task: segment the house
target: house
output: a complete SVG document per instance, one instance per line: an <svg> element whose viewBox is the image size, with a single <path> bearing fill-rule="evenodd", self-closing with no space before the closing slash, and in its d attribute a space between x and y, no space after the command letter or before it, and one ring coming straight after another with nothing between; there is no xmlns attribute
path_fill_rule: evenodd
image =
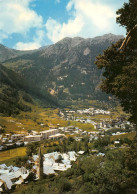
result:
<svg viewBox="0 0 137 194"><path fill-rule="evenodd" d="M49 136L49 139L54 139L65 138L67 137L63 134L58 133L58 134L53 135Z"/></svg>
<svg viewBox="0 0 137 194"><path fill-rule="evenodd" d="M0 180L4 182L6 186L6 188L10 190L13 184L8 175L7 174L4 174L0 175Z"/></svg>
<svg viewBox="0 0 137 194"><path fill-rule="evenodd" d="M94 127L96 130L100 129L100 124L95 124Z"/></svg>
<svg viewBox="0 0 137 194"><path fill-rule="evenodd" d="M12 141L23 140L23 139L25 135L23 134L13 134L11 137L11 139Z"/></svg>
<svg viewBox="0 0 137 194"><path fill-rule="evenodd" d="M25 142L32 142L35 141L33 142L37 141L41 141L42 140L42 136L40 135L28 135L30 136L25 136L24 139Z"/></svg>
<svg viewBox="0 0 137 194"><path fill-rule="evenodd" d="M54 174L55 174L55 171L54 170L51 166L45 165L43 167L43 173L47 175Z"/></svg>
<svg viewBox="0 0 137 194"><path fill-rule="evenodd" d="M60 163L54 163L53 166L52 166L54 171L64 171L68 169L69 168L71 168L71 165L67 165Z"/></svg>
<svg viewBox="0 0 137 194"><path fill-rule="evenodd" d="M86 151L79 151L78 154L83 155L85 152Z"/></svg>
<svg viewBox="0 0 137 194"><path fill-rule="evenodd" d="M105 153L101 153L101 152L97 154L97 156L101 156L104 157L105 155Z"/></svg>
<svg viewBox="0 0 137 194"><path fill-rule="evenodd" d="M2 141L2 143L6 143L4 142L8 141L8 138L3 138Z"/></svg>
<svg viewBox="0 0 137 194"><path fill-rule="evenodd" d="M10 136L10 134L5 134L5 135L8 139Z"/></svg>
<svg viewBox="0 0 137 194"><path fill-rule="evenodd" d="M120 141L114 141L115 146L116 145L120 144Z"/></svg>
<svg viewBox="0 0 137 194"><path fill-rule="evenodd" d="M19 146L23 146L25 144L22 142L16 142L16 145Z"/></svg>
<svg viewBox="0 0 137 194"><path fill-rule="evenodd" d="M52 129L48 130L40 132L40 133L42 137L42 139L48 139L50 137L48 136L54 135L58 133L58 129Z"/></svg>

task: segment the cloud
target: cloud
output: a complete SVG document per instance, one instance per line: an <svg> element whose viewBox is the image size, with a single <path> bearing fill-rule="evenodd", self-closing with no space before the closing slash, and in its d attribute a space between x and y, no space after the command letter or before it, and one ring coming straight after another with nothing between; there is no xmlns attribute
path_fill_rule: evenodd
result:
<svg viewBox="0 0 137 194"><path fill-rule="evenodd" d="M65 23L61 24L59 23L55 20L51 18L49 18L45 26L46 26L47 32L48 30L47 34L48 38L53 42L57 42L59 40L63 39L65 37L69 36L73 37L77 35L81 30L84 24L83 23L83 22L80 17L77 17L73 20L69 20L67 24Z"/></svg>
<svg viewBox="0 0 137 194"><path fill-rule="evenodd" d="M29 43L18 42L15 47L15 49L20 50L32 50L40 48L40 44L36 42L27 42Z"/></svg>
<svg viewBox="0 0 137 194"><path fill-rule="evenodd" d="M55 0L55 3L60 3L60 0Z"/></svg>
<svg viewBox="0 0 137 194"><path fill-rule="evenodd" d="M108 33L113 30L113 26L115 22L115 12L110 6L102 4L102 0L97 0L96 2L93 0L70 0L67 5L66 9L70 16L70 19L65 23L60 23L57 21L51 18L48 19L46 23L47 35L49 39L53 42L55 42L67 36L72 37L76 36L91 37L99 35L101 31L101 33Z"/></svg>
<svg viewBox="0 0 137 194"><path fill-rule="evenodd" d="M31 28L39 28L41 27L43 22L43 18L30 8L30 3L34 0L2 0L4 1L0 1L0 33L2 36L1 40L12 34L17 33L25 35Z"/></svg>
<svg viewBox="0 0 137 194"><path fill-rule="evenodd" d="M45 32L42 30L38 30L37 32L36 30L36 35L34 36L32 41L30 42L25 42L27 43L21 42L16 43L15 47L14 48L18 50L32 50L37 49L41 47L45 41L44 42L45 36Z"/></svg>

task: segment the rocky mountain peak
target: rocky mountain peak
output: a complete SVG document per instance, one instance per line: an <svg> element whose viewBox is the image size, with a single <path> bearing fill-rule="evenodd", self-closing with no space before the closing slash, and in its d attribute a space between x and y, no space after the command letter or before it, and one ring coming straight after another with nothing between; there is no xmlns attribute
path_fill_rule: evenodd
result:
<svg viewBox="0 0 137 194"><path fill-rule="evenodd" d="M20 57L15 58L15 64L12 58L11 64L11 68L16 71L22 74L25 78L29 78L31 83L32 80L39 88L50 91L55 91L51 93L56 95L59 100L74 99L82 98L85 99L105 99L106 95L103 96L101 92L98 88L102 77L102 71L99 70L94 63L96 56L103 53L103 51L107 49L111 44L116 42L124 36L119 36L111 34L106 34L106 35L93 38L83 39L85 38L77 37L71 38L67 37L54 44L37 51L34 53L21 56L21 64L20 61ZM10 60L5 66L10 66Z"/></svg>

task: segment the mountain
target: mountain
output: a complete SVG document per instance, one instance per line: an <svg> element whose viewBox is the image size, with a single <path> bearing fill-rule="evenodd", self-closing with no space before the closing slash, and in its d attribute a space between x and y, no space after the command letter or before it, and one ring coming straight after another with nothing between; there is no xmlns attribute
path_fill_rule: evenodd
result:
<svg viewBox="0 0 137 194"><path fill-rule="evenodd" d="M22 51L9 48L8 48L5 46L1 44L0 45L0 62L7 61L5 60L11 59L16 57L21 56L25 54L29 54L34 52L37 50L29 51Z"/></svg>
<svg viewBox="0 0 137 194"><path fill-rule="evenodd" d="M106 35L93 38L84 39L80 37L70 38L65 38L55 44L40 49L35 52L29 53L10 59L3 63L3 65L19 73L23 76L36 86L42 90L48 90L52 95L57 97L60 100L69 100L86 99L107 100L108 96L100 91L99 86L100 82L102 78L102 71L97 69L96 65L94 63L96 56L103 53L103 50L107 49L110 45L118 41L120 39L125 37L121 36L118 36L111 34L106 34Z"/></svg>
<svg viewBox="0 0 137 194"><path fill-rule="evenodd" d="M9 116L13 114L17 114L21 111L31 111L31 105L35 103L36 101L40 103L37 104L42 104L47 107L56 107L57 105L57 103L49 93L41 91L36 87L33 86L26 80L20 75L9 69L0 64L0 113L2 113L5 115ZM28 104L29 102L29 106Z"/></svg>

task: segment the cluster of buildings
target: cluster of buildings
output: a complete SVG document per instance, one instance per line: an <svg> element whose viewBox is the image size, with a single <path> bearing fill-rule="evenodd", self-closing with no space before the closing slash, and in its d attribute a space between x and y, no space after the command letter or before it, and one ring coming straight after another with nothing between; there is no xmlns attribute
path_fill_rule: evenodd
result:
<svg viewBox="0 0 137 194"><path fill-rule="evenodd" d="M36 174L37 178L40 178L41 175L40 172L46 175L55 174L60 171L65 171L70 168L72 167L71 162L75 162L77 160L78 154L74 151L70 151L72 152L65 153L55 152L44 154L42 157L39 155L33 155L34 166L33 167L34 171L36 171ZM41 163L41 165L39 161L41 157ZM85 153L81 151L79 154L83 153Z"/></svg>
<svg viewBox="0 0 137 194"><path fill-rule="evenodd" d="M39 133L35 131L32 131L32 134L28 134L30 135L24 137L23 141L26 142L30 142L41 141L47 139L57 139L63 137L65 137L65 135L58 132L60 131L57 129L51 129L49 130L43 131Z"/></svg>
<svg viewBox="0 0 137 194"><path fill-rule="evenodd" d="M58 129L63 133L68 133L70 135L78 135L76 134L83 135L88 135L87 131L85 131L77 127L73 126L69 126L65 127L59 127Z"/></svg>
<svg viewBox="0 0 137 194"><path fill-rule="evenodd" d="M132 128L133 128L132 124L130 122L126 121L124 117L120 117L114 120L111 119L107 120L101 120L97 122L93 121L95 119L91 120L90 116L99 115L109 115L111 114L110 111L107 111L102 109L88 108L90 109L76 110L78 111L70 110L70 111L68 110L64 112L64 113L60 111L60 115L66 120L70 120L80 122L80 123L91 124L93 125L95 130L106 130L106 131L113 128L117 128L126 129L126 126L129 125L131 129ZM84 118L80 116L79 115L79 118L77 114L82 115L84 114L89 115L88 117Z"/></svg>
<svg viewBox="0 0 137 194"><path fill-rule="evenodd" d="M126 129L126 126L130 126L130 128L133 127L131 123L125 120L124 121L120 119L116 119L118 120L112 120L110 121L104 120L98 123L95 123L93 124L95 129L98 130L103 130L101 129L107 130L113 128L117 128Z"/></svg>
<svg viewBox="0 0 137 194"><path fill-rule="evenodd" d="M60 116L61 114L62 118L65 114L70 115L71 113L71 115L76 113L81 114L86 114L94 116L95 115L101 114L105 115L103 114L110 115L110 111L107 111L102 109L88 108L89 109L84 109L73 111L75 110L66 110L64 114L61 110L60 112Z"/></svg>
<svg viewBox="0 0 137 194"><path fill-rule="evenodd" d="M39 133L35 131L33 131L30 133L26 135L27 134L16 134L10 135L12 134L5 134L3 137L1 134L0 138L1 142L0 146L0 150L8 149L20 146L26 145L28 143L32 142L41 141L47 139L56 139L63 138L66 136L63 134L59 133L59 130L57 129L52 129L44 131L43 131Z"/></svg>
<svg viewBox="0 0 137 194"><path fill-rule="evenodd" d="M88 109L83 109L74 111L76 110L66 110L65 112L61 111L60 112L60 116L63 117L67 115L68 116L73 115L77 113L82 115L83 114L94 116L95 115L101 114L106 115L104 114L109 115L110 115L110 111L108 111L101 109L90 108Z"/></svg>
<svg viewBox="0 0 137 194"><path fill-rule="evenodd" d="M15 166L11 166L7 167L5 164L1 164L0 167L0 193L5 191L8 190L12 189L12 186L17 185L24 183L27 178L29 175L29 171L24 167L19 168Z"/></svg>
<svg viewBox="0 0 137 194"><path fill-rule="evenodd" d="M87 136L89 137L89 141L96 140L97 140L99 135L101 135L101 133L104 134L103 132L99 131L94 131L88 132L81 129L77 127L73 126L70 126L66 127L59 127L59 131L60 130L64 133L68 133L70 135L75 135L75 138L73 138L77 141L81 141L81 140L83 136Z"/></svg>
<svg viewBox="0 0 137 194"><path fill-rule="evenodd" d="M75 118L75 121L83 123L88 123L93 125L95 130L94 134L90 134L90 132L88 132L79 128L80 127L70 126L64 127L60 127L58 123L58 129L51 129L44 131L39 132L33 131L30 132L32 133L24 134L12 134L14 135L8 134L3 135L5 136L0 135L0 150L4 150L14 148L19 146L23 146L31 142L41 141L47 139L56 139L63 138L67 137L64 135L66 134L77 136L80 136L78 137L85 135L91 136L91 139L96 139L97 137L97 133L100 132L100 133L111 130L111 129L115 128L121 133L113 133L112 131L112 135L120 135L125 133L126 131L126 127L129 126L131 130L133 127L130 122L121 119L121 118L114 120L101 120L101 121L97 123L88 118L85 119L81 118ZM73 112L75 111L71 111L71 115ZM90 109L86 109L84 110L88 110ZM93 135L94 137L94 138L92 137Z"/></svg>
<svg viewBox="0 0 137 194"><path fill-rule="evenodd" d="M23 183L28 183L28 181L27 179L31 171L32 172L37 176L35 176L35 180L41 179L44 175L52 175L50 174L56 175L60 171L64 171L70 168L71 168L72 164L71 163L76 161L78 156L79 155L84 154L84 151L79 151L77 154L75 151L71 151L67 153L54 152L42 155L41 153L41 149L39 147L39 151L38 155L33 155L30 161L29 159L27 162L32 164L32 169L30 170L28 170L24 167L19 168L14 166L10 166L8 167L4 164L0 165L0 193L3 192L5 192L12 189L12 186L16 186Z"/></svg>
<svg viewBox="0 0 137 194"><path fill-rule="evenodd" d="M77 113L82 114L88 114L93 116L96 115L101 114L106 115L104 114L109 115L110 115L110 111L106 111L102 109L88 108L90 109L78 110L77 109Z"/></svg>
<svg viewBox="0 0 137 194"><path fill-rule="evenodd" d="M14 148L19 146L23 146L24 145L23 141L22 141L25 135L23 134L12 134L14 135L8 134L3 134L5 135L0 135L0 151L3 150Z"/></svg>
<svg viewBox="0 0 137 194"><path fill-rule="evenodd" d="M100 115L98 114L103 115L110 115L110 111L107 111L102 109L88 108L90 109L75 110L77 111L71 110L67 110L64 112L62 111L61 110L59 114L61 118L65 118L67 120L73 120L83 123L91 123L91 125L93 121L89 119L82 119L75 116L77 114L83 115L84 114L91 116Z"/></svg>

